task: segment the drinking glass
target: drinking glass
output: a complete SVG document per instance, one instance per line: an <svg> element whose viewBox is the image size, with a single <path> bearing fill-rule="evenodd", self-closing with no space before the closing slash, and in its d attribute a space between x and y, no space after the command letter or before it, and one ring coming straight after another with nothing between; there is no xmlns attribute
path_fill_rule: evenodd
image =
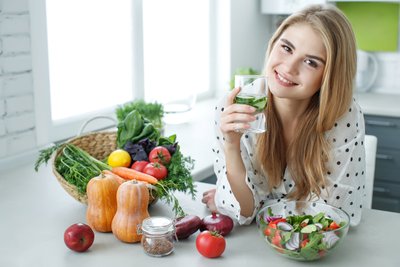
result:
<svg viewBox="0 0 400 267"><path fill-rule="evenodd" d="M240 86L241 90L235 98L234 102L238 104L244 104L249 105L256 108L255 114L256 120L250 123L250 129L238 129L238 131L243 132L262 133L266 131L266 120L265 116L264 111L267 105L267 92L268 88L267 83L267 79L265 76L255 75L235 75L235 88Z"/></svg>
<svg viewBox="0 0 400 267"><path fill-rule="evenodd" d="M174 99L162 100L161 101L164 107L164 119L163 119L166 124L179 124L189 122L192 116L192 110L196 102L196 93L188 91L178 94L180 95L174 95Z"/></svg>

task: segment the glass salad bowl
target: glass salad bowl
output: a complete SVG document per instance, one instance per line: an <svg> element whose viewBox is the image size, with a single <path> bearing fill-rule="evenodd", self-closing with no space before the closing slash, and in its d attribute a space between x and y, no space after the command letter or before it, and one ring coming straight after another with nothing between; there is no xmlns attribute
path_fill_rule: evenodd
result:
<svg viewBox="0 0 400 267"><path fill-rule="evenodd" d="M346 235L349 228L350 217L345 211L324 203L301 201L284 201L265 206L259 211L256 217L256 221L258 229L267 244L279 254L291 259L302 261L310 261L317 260L324 257L332 252Z"/></svg>

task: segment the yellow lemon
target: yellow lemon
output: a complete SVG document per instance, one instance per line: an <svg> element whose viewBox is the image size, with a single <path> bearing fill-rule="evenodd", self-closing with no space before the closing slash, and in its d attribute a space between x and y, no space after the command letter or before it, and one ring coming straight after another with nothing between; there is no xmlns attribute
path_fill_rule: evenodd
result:
<svg viewBox="0 0 400 267"><path fill-rule="evenodd" d="M114 167L130 167L131 159L131 158L130 154L126 151L121 149L117 149L110 154L107 162L109 166Z"/></svg>

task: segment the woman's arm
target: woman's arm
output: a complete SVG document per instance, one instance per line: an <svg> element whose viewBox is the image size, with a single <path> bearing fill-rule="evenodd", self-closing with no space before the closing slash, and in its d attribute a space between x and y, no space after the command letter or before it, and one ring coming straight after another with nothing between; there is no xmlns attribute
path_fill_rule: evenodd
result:
<svg viewBox="0 0 400 267"><path fill-rule="evenodd" d="M253 214L254 208L253 194L247 185L245 181L246 174L246 170L241 156L240 149L240 143L238 146L230 144L225 143L224 152L226 156L226 162L227 178L230 184L232 191L240 205L241 209L241 215L245 217L249 217Z"/></svg>
<svg viewBox="0 0 400 267"><path fill-rule="evenodd" d="M329 183L322 197L327 203L342 209L349 214L351 225L355 226L360 222L361 218L366 181L365 176L366 165L365 158L365 149L364 145L365 129L363 115L358 104L354 101L348 112L337 122L335 127L327 135L333 146L331 163L328 166L327 179Z"/></svg>
<svg viewBox="0 0 400 267"><path fill-rule="evenodd" d="M215 106L215 126L214 128L216 137L213 149L216 156L214 163L214 171L217 177L217 187L215 191L209 191L204 193L202 201L211 209L215 209L219 212L238 220L239 224L246 224L252 221L255 212L259 205L259 198L254 185L251 181L254 175L250 158L251 151L248 149L252 147L249 143L246 148L241 141L242 133L235 132L235 129L247 127L245 120L249 121L253 119L251 113L255 111L250 106L233 104L234 97L240 90L235 89Z"/></svg>

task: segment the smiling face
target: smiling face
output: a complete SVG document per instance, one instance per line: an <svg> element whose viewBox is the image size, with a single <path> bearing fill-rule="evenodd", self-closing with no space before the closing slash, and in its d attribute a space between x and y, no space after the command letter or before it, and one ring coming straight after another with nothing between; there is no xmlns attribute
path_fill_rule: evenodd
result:
<svg viewBox="0 0 400 267"><path fill-rule="evenodd" d="M305 23L297 23L288 27L277 40L274 45L268 58L266 69L266 74L268 78L269 88L271 92L275 97L296 100L308 100L320 89L327 56L326 50L321 37L312 27Z"/></svg>

